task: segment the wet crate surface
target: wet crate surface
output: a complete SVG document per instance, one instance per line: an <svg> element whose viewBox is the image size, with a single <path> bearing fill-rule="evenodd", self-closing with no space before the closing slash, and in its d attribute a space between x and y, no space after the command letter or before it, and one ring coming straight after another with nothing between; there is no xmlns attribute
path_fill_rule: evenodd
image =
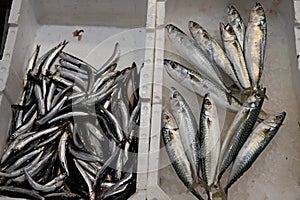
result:
<svg viewBox="0 0 300 200"><path fill-rule="evenodd" d="M269 99L263 104L263 110L270 114L283 111L287 111L287 116L283 125L275 137L249 170L229 189L229 199L300 199L299 187L299 179L300 171L298 167L300 163L300 149L299 145L300 139L298 123L299 118L298 101L296 94L300 87L294 84L293 78L298 78L296 54L295 50L293 1L260 1L266 13L267 23L267 43L264 68L262 79L262 85L267 88L267 95ZM180 57L164 33L163 25L172 23L189 35L188 26L188 20L194 20L206 29L210 35L220 43L219 22L227 23L226 10L227 5L232 4L238 9L243 19L247 24L250 9L254 6L255 2L235 1L196 1L192 0L184 1L169 0L158 2L158 22L156 52L156 61L154 77L158 76L155 83L153 95L162 101L154 101L153 112L156 117L152 117L152 123L161 123L157 116L160 115L160 110L168 101L169 90L171 86L176 87L184 96L192 109L194 115L198 121L202 102L202 98L182 87L168 76L162 65L162 57L175 60L191 68L187 61ZM158 164L150 167L151 176L159 176L149 180L149 188L157 184L163 193L156 196L173 199L195 199L187 190L180 181L171 165L163 143L159 136L160 127L152 125L150 158L158 159ZM234 116L234 114L219 108L220 124L224 134L227 130L230 122ZM157 44L161 42L165 45Z"/></svg>

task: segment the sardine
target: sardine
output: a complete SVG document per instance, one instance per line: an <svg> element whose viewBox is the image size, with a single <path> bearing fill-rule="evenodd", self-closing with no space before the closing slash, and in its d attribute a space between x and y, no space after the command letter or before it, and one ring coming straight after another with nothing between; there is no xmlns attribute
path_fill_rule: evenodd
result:
<svg viewBox="0 0 300 200"><path fill-rule="evenodd" d="M245 42L244 53L248 71L251 81L252 86L255 88L259 87L259 84L261 77L263 69L265 51L266 41L267 28L266 17L263 9L260 3L256 3L256 4L251 10L245 37Z"/></svg>
<svg viewBox="0 0 300 200"><path fill-rule="evenodd" d="M244 102L243 106L247 108L242 114L242 121L237 124L233 124L234 126L229 129L228 137L231 138L230 142L226 150L227 143L223 144L222 145L221 156L222 154L224 155L221 161L220 170L218 177L219 182L223 174L228 167L236 157L239 151L240 150L247 139L252 130L252 129L256 122L263 103L264 99L263 97L256 95L258 94L254 94L247 98L248 99ZM260 90L264 93L265 93L265 88L264 88Z"/></svg>
<svg viewBox="0 0 300 200"><path fill-rule="evenodd" d="M246 65L243 52L241 46L238 41L234 31L231 25L227 24L226 26L222 23L220 23L220 28L222 39L227 57L228 57L231 62L236 76L239 82L243 89L251 88L251 84Z"/></svg>
<svg viewBox="0 0 300 200"><path fill-rule="evenodd" d="M201 157L200 158L202 177L205 183L210 187L214 182L216 177L216 173L217 169L220 150L221 146L220 139L221 132L219 124L219 119L215 102L213 100L208 93L204 97L201 111L200 116L199 128L200 134Z"/></svg>
<svg viewBox="0 0 300 200"><path fill-rule="evenodd" d="M206 30L197 23L193 21L189 21L189 29L191 34L201 49L205 54L205 55L209 61L210 60L212 64L216 64L219 69L220 69L227 74L238 87L242 89L233 69L233 67L224 51L214 38L210 36Z"/></svg>
<svg viewBox="0 0 300 200"><path fill-rule="evenodd" d="M168 38L169 38L173 46L175 47L179 54L189 61L198 71L210 80L221 88L229 92L216 72L214 68L210 62L205 56L204 54L198 47L194 40L193 40L177 27L171 24L166 25L167 32Z"/></svg>
<svg viewBox="0 0 300 200"><path fill-rule="evenodd" d="M195 184L195 180L192 173L191 164L193 165L193 163L190 163L185 153L186 149L183 144L182 140L182 136L187 133L182 132L180 126L177 126L175 119L168 111L164 109L162 112L162 134L166 149L167 152L174 168L178 176L183 183L188 189L190 191L199 199L203 199L199 193L195 189L193 186Z"/></svg>
<svg viewBox="0 0 300 200"><path fill-rule="evenodd" d="M266 147L278 131L282 124L285 118L286 114L285 112L283 112L272 115L259 124L252 132L239 152L234 162L227 182L227 186L225 187L225 191L227 191L233 183L237 180L247 171L262 152Z"/></svg>
<svg viewBox="0 0 300 200"><path fill-rule="evenodd" d="M227 9L227 19L229 24L230 24L234 31L238 41L240 45L242 50L243 50L244 46L244 40L246 29L246 27L243 21L243 20L240 15L236 8L232 5L229 5Z"/></svg>
<svg viewBox="0 0 300 200"><path fill-rule="evenodd" d="M200 167L199 165L200 151L200 147L199 134L197 130L197 125L196 120L190 108L185 100L181 94L173 87L170 90L169 96L171 105L171 109L174 116L178 125L179 130L180 128L182 144L185 150L185 152L190 163L194 179L197 179L197 176L199 176L199 172Z"/></svg>
<svg viewBox="0 0 300 200"><path fill-rule="evenodd" d="M186 88L194 92L203 97L204 97L205 94L209 92L211 96L218 105L228 109L234 112L238 112L241 109L242 105L235 97L227 93L223 90L207 79L205 78L200 74L185 67L174 61L166 60L164 60L164 66L167 72L170 76L172 78Z"/></svg>

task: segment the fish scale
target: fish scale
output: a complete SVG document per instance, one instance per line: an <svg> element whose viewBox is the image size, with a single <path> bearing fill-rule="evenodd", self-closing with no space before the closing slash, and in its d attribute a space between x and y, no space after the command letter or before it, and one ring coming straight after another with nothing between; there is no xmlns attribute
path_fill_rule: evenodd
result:
<svg viewBox="0 0 300 200"><path fill-rule="evenodd" d="M225 186L225 191L227 191L231 185L245 173L251 166L257 158L269 143L275 135L281 126L285 118L286 114L285 112L272 115L268 118L259 124L252 132L238 154L233 164L226 187Z"/></svg>
<svg viewBox="0 0 300 200"><path fill-rule="evenodd" d="M197 124L194 116L190 108L182 95L173 87L172 87L170 91L170 99L172 112L178 124L178 128L182 131L181 138L182 142L184 149L185 147L185 152L189 161L190 161L193 174L194 178L198 178L197 177L199 170L199 163L200 151L199 153L200 146L199 135L197 129Z"/></svg>
<svg viewBox="0 0 300 200"><path fill-rule="evenodd" d="M163 140L165 144L167 153L172 163L172 165L180 179L183 183L199 200L203 200L203 199L199 193L197 192L193 186L194 182L195 179L192 177L192 173L191 169L190 164L186 155L185 154L185 149L181 141L181 135L183 134L180 129L179 130L175 120L175 119L165 108L162 112L162 117L163 125L162 132Z"/></svg>
<svg viewBox="0 0 300 200"><path fill-rule="evenodd" d="M265 98L259 97L255 97L256 95L255 94L251 96L246 100L246 104L249 101L254 103L254 105L250 105L249 113L246 118L235 131L234 135L225 154L221 164L220 171L218 177L219 181L226 170L235 158L248 137L252 129L255 124L261 109L264 99ZM265 93L265 89L262 89L263 93Z"/></svg>
<svg viewBox="0 0 300 200"><path fill-rule="evenodd" d="M213 184L215 179L219 156L221 146L220 143L220 139L221 131L220 131L218 115L216 106L213 100L208 93L204 97L201 111L200 116L199 128L200 132L200 144L201 148L200 152L201 156L200 161L201 167L202 177L205 183L209 186Z"/></svg>

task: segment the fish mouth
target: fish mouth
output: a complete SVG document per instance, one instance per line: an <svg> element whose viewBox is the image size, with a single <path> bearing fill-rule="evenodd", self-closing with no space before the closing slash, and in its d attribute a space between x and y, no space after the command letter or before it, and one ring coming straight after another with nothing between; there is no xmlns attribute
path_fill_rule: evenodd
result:
<svg viewBox="0 0 300 200"><path fill-rule="evenodd" d="M171 87L170 90L170 99L173 99L178 97L178 91L173 87Z"/></svg>
<svg viewBox="0 0 300 200"><path fill-rule="evenodd" d="M198 29L202 27L197 23L191 20L188 22L188 26L191 28L196 29Z"/></svg>
<svg viewBox="0 0 300 200"><path fill-rule="evenodd" d="M229 5L227 8L227 10L228 14L233 15L237 14L235 7L233 5Z"/></svg>
<svg viewBox="0 0 300 200"><path fill-rule="evenodd" d="M276 124L281 123L282 123L286 116L286 112L281 112L283 113L280 113L276 115L275 116L275 122Z"/></svg>

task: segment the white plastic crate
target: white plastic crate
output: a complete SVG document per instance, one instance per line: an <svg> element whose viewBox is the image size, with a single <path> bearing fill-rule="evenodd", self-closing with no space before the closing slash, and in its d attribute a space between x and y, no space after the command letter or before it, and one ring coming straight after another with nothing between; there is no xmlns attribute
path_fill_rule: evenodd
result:
<svg viewBox="0 0 300 200"><path fill-rule="evenodd" d="M287 116L283 125L273 140L251 167L229 190L229 200L242 200L270 199L275 200L300 198L299 182L300 168L300 138L299 133L300 129L298 125L300 100L299 91L299 70L297 66L295 38L296 31L297 44L300 37L299 30L299 13L296 13L296 24L294 24L295 15L294 9L299 12L300 5L298 1L262 0L260 2L264 8L266 13L268 29L267 34L267 45L262 83L267 89L268 100L266 100L263 106L264 111L271 113L286 111ZM189 0L183 1L177 0L157 1L156 38L154 80L151 131L151 137L149 159L148 199L196 199L184 186L177 176L170 162L161 137L161 110L168 97L168 89L173 85L184 95L198 120L202 98L187 90L171 79L163 68L163 58L173 59L185 65L192 67L184 59L180 58L166 36L164 26L169 23L173 23L189 35L188 26L188 20L194 20L204 27L220 43L219 22L227 23L226 14L227 5L232 4L237 8L246 23L247 23L250 9L254 6L255 1L240 1L236 0L224 1ZM227 128L234 114L218 108L221 124L225 123L223 133Z"/></svg>
<svg viewBox="0 0 300 200"><path fill-rule="evenodd" d="M141 111L138 165L138 170L136 192L130 199L146 199L146 193L149 143L150 127L151 103L152 86L153 58L155 38L155 23L156 1L150 0L126 0L122 1L112 0L90 0L86 1L68 0L14 0L9 19L9 29L3 58L0 62L0 107L2 115L0 122L2 133L0 141L1 148L6 141L8 129L11 117L10 104L17 103L22 90L22 81L28 60L37 45L41 45L40 55L41 55L64 40L70 41L64 50L80 58L99 68L112 53L115 43L119 41L121 52L121 56L119 66L130 66L134 60L139 67L145 61L144 66L141 71L140 87ZM79 41L71 34L77 29L83 29L84 31L81 41Z"/></svg>

